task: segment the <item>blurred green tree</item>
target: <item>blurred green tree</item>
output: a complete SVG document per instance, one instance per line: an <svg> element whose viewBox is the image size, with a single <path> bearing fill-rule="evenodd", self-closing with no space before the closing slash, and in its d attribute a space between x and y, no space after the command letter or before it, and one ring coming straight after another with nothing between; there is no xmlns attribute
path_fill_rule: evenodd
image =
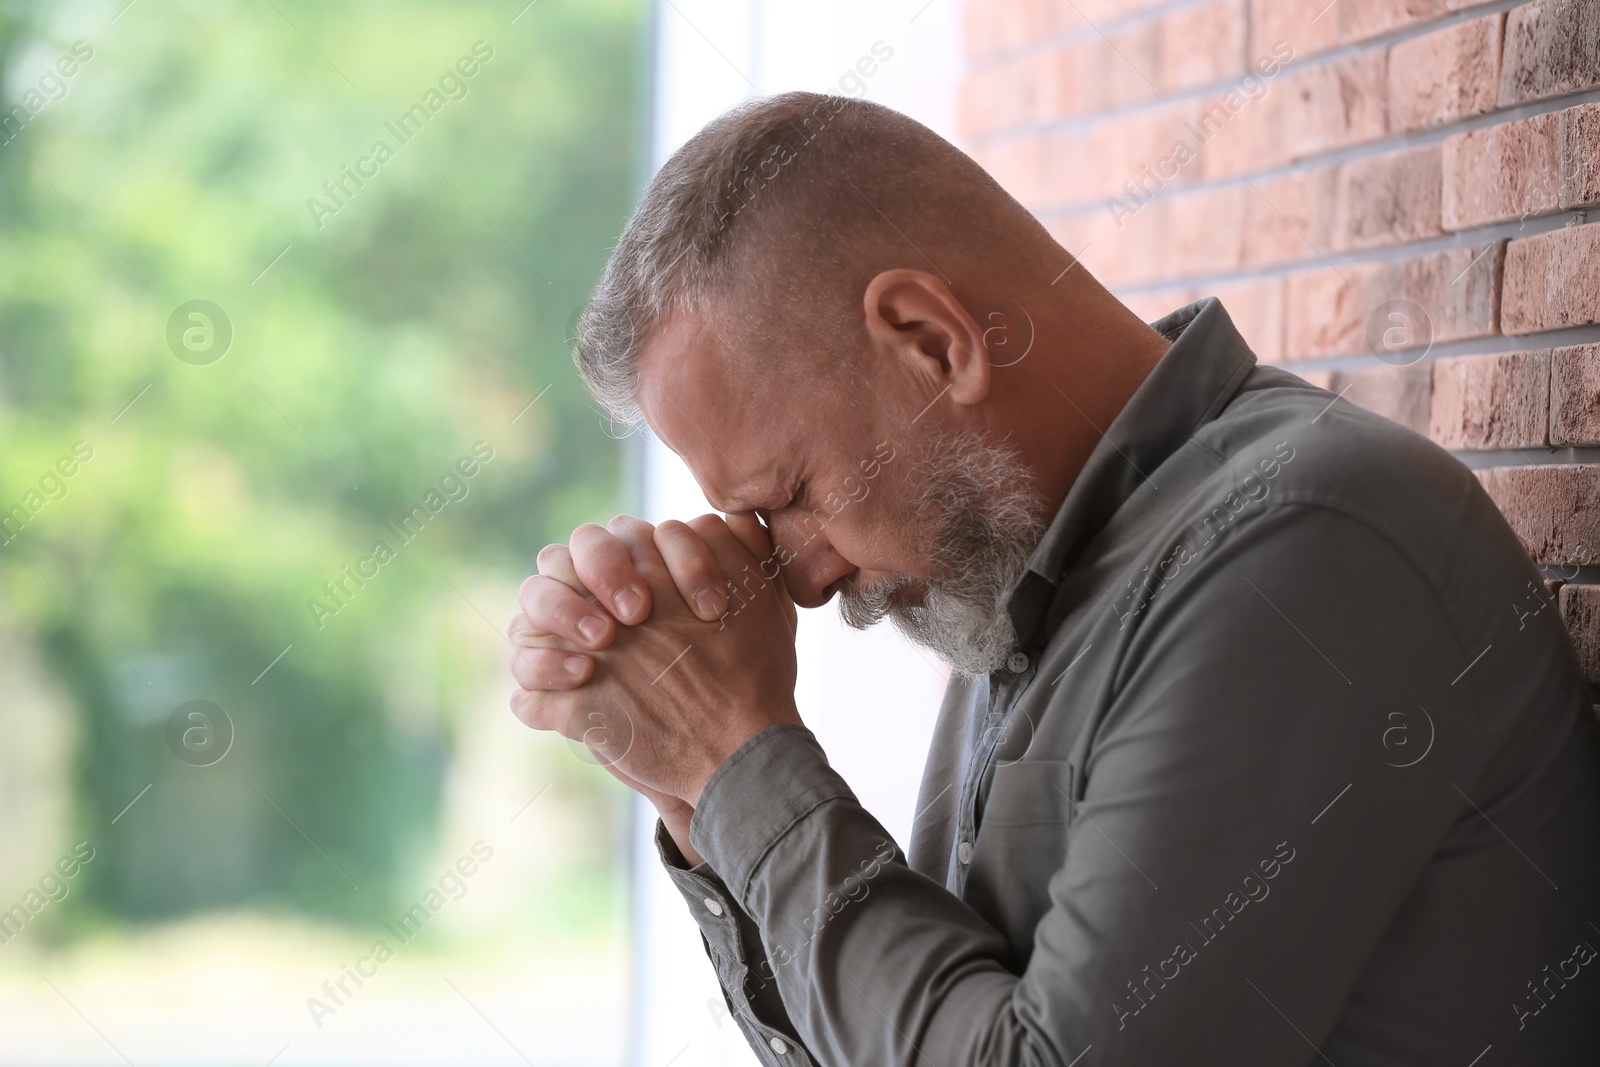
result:
<svg viewBox="0 0 1600 1067"><path fill-rule="evenodd" d="M0 8L0 67L13 117L0 138L0 514L0 622L33 635L81 716L76 795L81 832L93 840L148 783L153 787L117 829L123 846L101 851L74 900L115 918L163 917L214 906L267 903L350 920L384 914L404 897L395 874L430 841L463 657L436 617L464 609L463 574L516 576L539 546L617 504L622 460L571 368L566 333L633 201L644 152L645 6L638 0L541 0L535 3L254 0L80 4L36 2ZM227 759L199 770L169 752L168 716L192 698L222 706L237 733ZM174 310L197 299L221 309L197 319Z"/></svg>

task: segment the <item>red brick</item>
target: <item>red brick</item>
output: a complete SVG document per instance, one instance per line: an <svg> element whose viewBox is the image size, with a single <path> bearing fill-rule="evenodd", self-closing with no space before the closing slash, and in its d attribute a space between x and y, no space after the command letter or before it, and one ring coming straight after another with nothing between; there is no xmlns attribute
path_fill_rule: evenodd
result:
<svg viewBox="0 0 1600 1067"><path fill-rule="evenodd" d="M1168 202L1157 198L1130 214L1114 216L1104 206L1086 209L1076 215L1076 231L1082 243L1078 251L1087 267L1108 286L1142 284L1162 279Z"/></svg>
<svg viewBox="0 0 1600 1067"><path fill-rule="evenodd" d="M1427 433L1444 448L1460 450L1536 447L1545 444L1550 404L1550 354L1548 350L1439 360L1433 363L1433 397Z"/></svg>
<svg viewBox="0 0 1600 1067"><path fill-rule="evenodd" d="M995 180L1018 200L1026 205L1036 204L1040 198L1043 170L1041 156L1047 145L1043 138L1025 135L973 147L973 158L985 168Z"/></svg>
<svg viewBox="0 0 1600 1067"><path fill-rule="evenodd" d="M1291 69L1282 75L1284 99L1282 135L1288 157L1294 159L1379 139L1387 133L1385 97L1385 55L1380 51L1374 51Z"/></svg>
<svg viewBox="0 0 1600 1067"><path fill-rule="evenodd" d="M1600 465L1545 465L1541 466L1489 468L1476 473L1531 557L1541 563L1592 565L1600 562Z"/></svg>
<svg viewBox="0 0 1600 1067"><path fill-rule="evenodd" d="M1537 0L1508 12L1498 103L1505 106L1600 86L1600 5L1591 0Z"/></svg>
<svg viewBox="0 0 1600 1067"><path fill-rule="evenodd" d="M961 11L961 34L966 54L971 59L981 59L998 50L999 36L997 32L996 9L1001 5L993 0L964 0Z"/></svg>
<svg viewBox="0 0 1600 1067"><path fill-rule="evenodd" d="M1289 158L1284 134L1286 113L1291 105L1288 97L1293 71L1244 85L1243 89L1233 88L1192 104L1183 131L1188 143L1199 146L1200 173L1208 180L1239 177L1287 162Z"/></svg>
<svg viewBox="0 0 1600 1067"><path fill-rule="evenodd" d="M974 55L987 56L1016 49L1040 38L1045 31L1042 6L1037 0L990 0L984 3L969 4L965 25L970 39L977 42L978 48Z"/></svg>
<svg viewBox="0 0 1600 1067"><path fill-rule="evenodd" d="M1232 184L1199 190L1170 199L1166 217L1167 229L1164 274L1171 278L1236 271L1242 264L1244 228L1244 198L1249 192L1247 186Z"/></svg>
<svg viewBox="0 0 1600 1067"><path fill-rule="evenodd" d="M1168 0L1053 0L1057 7L1066 9L1062 17L1073 21L1073 28L1088 28L1115 19L1136 15L1164 3ZM1048 4L1052 0L1043 0Z"/></svg>
<svg viewBox="0 0 1600 1067"><path fill-rule="evenodd" d="M1410 299L1424 310L1432 344L1494 334L1500 262L1499 243L1446 250L1396 262L1370 263L1297 272L1289 276L1286 319L1286 358L1292 360L1372 351L1368 333L1374 316L1391 300Z"/></svg>
<svg viewBox="0 0 1600 1067"><path fill-rule="evenodd" d="M1560 112L1559 204L1561 208L1571 208L1600 202L1600 104L1586 104Z"/></svg>
<svg viewBox="0 0 1600 1067"><path fill-rule="evenodd" d="M1440 146L1434 144L1368 157L1345 164L1340 170L1338 202L1333 245L1336 250L1360 249L1427 238L1442 233L1440 217L1441 171Z"/></svg>
<svg viewBox="0 0 1600 1067"><path fill-rule="evenodd" d="M1552 113L1454 135L1445 140L1443 148L1444 178L1443 218L1445 229L1454 230L1556 210L1558 199L1559 115Z"/></svg>
<svg viewBox="0 0 1600 1067"><path fill-rule="evenodd" d="M1550 441L1552 445L1573 446L1600 444L1600 345L1593 344L1555 349L1551 354L1551 367Z"/></svg>
<svg viewBox="0 0 1600 1067"><path fill-rule="evenodd" d="M1034 115L1039 121L1048 122L1074 117L1090 110L1089 101L1085 99L1080 86L1083 48L1079 45L1069 44L1041 52L1036 61L1035 75L1038 79L1034 95L1035 110Z"/></svg>
<svg viewBox="0 0 1600 1067"><path fill-rule="evenodd" d="M1404 367L1382 367L1333 372L1329 389L1350 402L1423 434L1428 432L1432 380L1427 363Z"/></svg>
<svg viewBox="0 0 1600 1067"><path fill-rule="evenodd" d="M1160 68L1158 22L1145 20L1113 31L1104 37L1097 34L1081 43L1074 51L1075 90L1084 112L1091 113L1154 99L1162 93L1159 87Z"/></svg>
<svg viewBox="0 0 1600 1067"><path fill-rule="evenodd" d="M1145 193L1195 181L1199 168L1194 160L1182 165L1169 179L1157 174L1153 181L1143 173L1148 167L1154 175L1164 161L1174 158L1174 145L1181 140L1193 155L1194 138L1184 123L1194 112L1193 102L1180 102L1099 120L1088 129L1084 142L1084 159L1092 164L1088 169L1094 199L1128 196L1127 183L1145 181Z"/></svg>
<svg viewBox="0 0 1600 1067"><path fill-rule="evenodd" d="M1217 83L1244 73L1245 23L1244 0L1211 0L1206 3L1184 8L1161 19L1158 26L1158 62L1156 79L1164 92L1174 92Z"/></svg>
<svg viewBox="0 0 1600 1067"><path fill-rule="evenodd" d="M1390 132L1402 133L1438 125L1494 109L1498 94L1499 68L1504 14L1497 13L1397 43L1390 48L1387 69Z"/></svg>
<svg viewBox="0 0 1600 1067"><path fill-rule="evenodd" d="M1049 4L1042 0L965 0L962 13L963 39L968 56L976 60L988 59L1037 41L1052 30L1048 21Z"/></svg>
<svg viewBox="0 0 1600 1067"><path fill-rule="evenodd" d="M1367 347L1363 339L1366 321L1371 311L1366 294L1376 288L1380 266L1368 264L1360 267L1348 266L1341 273L1330 268L1296 272L1288 275L1286 302L1285 360L1293 360L1364 351Z"/></svg>
<svg viewBox="0 0 1600 1067"><path fill-rule="evenodd" d="M1331 166L1312 170L1302 170L1271 179L1252 180L1246 187L1243 257L1246 267L1276 265L1319 258L1329 246L1336 201L1338 168Z"/></svg>
<svg viewBox="0 0 1600 1067"><path fill-rule="evenodd" d="M1026 203L1036 210L1047 210L1082 202L1092 197L1091 184L1092 179L1083 157L1081 142L1073 134L1048 134L1040 137L1036 144L1033 164L1041 169L1032 192L1033 199Z"/></svg>
<svg viewBox="0 0 1600 1067"><path fill-rule="evenodd" d="M1563 583L1557 595L1562 619L1572 639L1585 679L1591 683L1600 683L1600 586Z"/></svg>
<svg viewBox="0 0 1600 1067"><path fill-rule="evenodd" d="M1384 33L1436 17L1445 13L1445 0L1341 0L1334 6L1339 16L1339 38L1341 43L1353 43L1370 39Z"/></svg>
<svg viewBox="0 0 1600 1067"><path fill-rule="evenodd" d="M1197 297L1192 289L1182 286L1155 290L1142 290L1136 293L1126 294L1118 294L1120 300L1146 322L1153 322L1169 313L1194 301Z"/></svg>
<svg viewBox="0 0 1600 1067"><path fill-rule="evenodd" d="M1020 124L1023 120L1019 82L1014 68L1008 65L998 65L975 71L961 82L957 99L957 129L963 138L974 139L983 138Z"/></svg>
<svg viewBox="0 0 1600 1067"><path fill-rule="evenodd" d="M1261 362L1276 363L1283 359L1284 299L1285 284L1282 276L1197 287L1197 295L1214 296L1221 300L1241 335Z"/></svg>
<svg viewBox="0 0 1600 1067"><path fill-rule="evenodd" d="M1338 43L1338 18L1335 10L1340 0L1250 0L1250 56L1257 57L1268 54L1276 42L1283 41L1292 46L1297 56L1310 56L1329 49Z"/></svg>
<svg viewBox="0 0 1600 1067"><path fill-rule="evenodd" d="M1505 263L1502 329L1509 335L1600 322L1600 225L1568 227L1509 243Z"/></svg>

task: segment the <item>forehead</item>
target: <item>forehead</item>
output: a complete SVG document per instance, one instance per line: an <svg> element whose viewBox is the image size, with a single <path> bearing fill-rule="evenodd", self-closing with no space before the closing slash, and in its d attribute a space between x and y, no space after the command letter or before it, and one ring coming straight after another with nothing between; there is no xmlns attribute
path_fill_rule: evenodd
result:
<svg viewBox="0 0 1600 1067"><path fill-rule="evenodd" d="M754 373L708 322L699 316L677 315L654 334L639 356L639 407L653 433L686 462L710 502L722 510L744 510L763 505L778 490L799 457L790 445L795 433L795 412L775 410L771 377Z"/></svg>

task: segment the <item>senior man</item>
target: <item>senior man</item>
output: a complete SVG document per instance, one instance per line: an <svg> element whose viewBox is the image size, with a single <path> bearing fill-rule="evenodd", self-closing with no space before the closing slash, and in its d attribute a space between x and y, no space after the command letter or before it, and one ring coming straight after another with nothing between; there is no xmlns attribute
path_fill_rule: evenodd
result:
<svg viewBox="0 0 1600 1067"><path fill-rule="evenodd" d="M790 93L744 106L707 126L654 176L581 320L576 357L591 390L621 418L638 414L689 467L722 519L588 526L542 553L513 623L514 710L528 725L582 739L661 812L661 857L699 925L732 1012L767 1064L1434 1064L1591 1064L1600 1053L1600 760L1590 695L1540 575L1469 471L1428 441L1256 360L1218 301L1202 300L1147 326L1108 293L970 159L912 120L866 102ZM795 711L794 609L834 599L852 626L888 619L953 666L906 855L856 799Z"/></svg>

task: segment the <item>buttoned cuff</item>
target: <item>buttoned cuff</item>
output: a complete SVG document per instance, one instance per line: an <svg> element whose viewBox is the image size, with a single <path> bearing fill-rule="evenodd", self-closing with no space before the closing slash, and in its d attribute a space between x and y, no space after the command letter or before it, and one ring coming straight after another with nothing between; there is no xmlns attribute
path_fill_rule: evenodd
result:
<svg viewBox="0 0 1600 1067"><path fill-rule="evenodd" d="M658 856L669 877L684 897L708 941L720 941L727 955L733 956L738 954L729 950L737 944L737 930L732 920L732 900L728 890L709 863L690 866L663 823L658 819L654 835Z"/></svg>
<svg viewBox="0 0 1600 1067"><path fill-rule="evenodd" d="M798 823L819 806L833 799L855 800L852 791L830 765L812 732L800 724L784 724L770 727L747 742L721 765L705 786L690 825L691 842L740 902L748 899L750 886L772 849Z"/></svg>
<svg viewBox="0 0 1600 1067"><path fill-rule="evenodd" d="M708 862L690 868L664 824L658 819L654 836L658 855L668 875L684 899L697 926L719 982L728 1011L762 1061L776 1067L811 1067L813 1062L796 1037L764 953L759 930Z"/></svg>

